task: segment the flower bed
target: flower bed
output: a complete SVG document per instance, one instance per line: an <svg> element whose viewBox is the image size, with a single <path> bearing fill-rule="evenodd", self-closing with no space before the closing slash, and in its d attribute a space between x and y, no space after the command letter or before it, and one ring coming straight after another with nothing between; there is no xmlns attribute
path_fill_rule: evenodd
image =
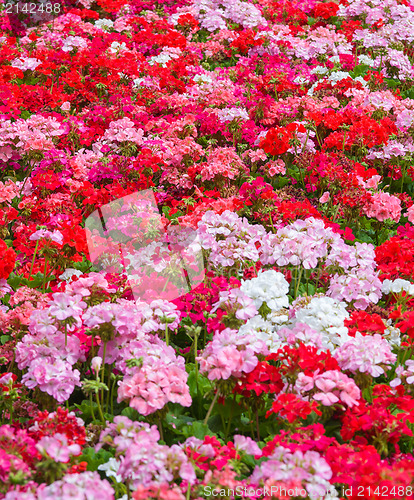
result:
<svg viewBox="0 0 414 500"><path fill-rule="evenodd" d="M280 1L276 0L82 0L33 3L35 14L14 1L0 8L0 498L8 500L80 499L191 500L209 498L412 499L414 480L414 242L414 7L409 0Z"/></svg>

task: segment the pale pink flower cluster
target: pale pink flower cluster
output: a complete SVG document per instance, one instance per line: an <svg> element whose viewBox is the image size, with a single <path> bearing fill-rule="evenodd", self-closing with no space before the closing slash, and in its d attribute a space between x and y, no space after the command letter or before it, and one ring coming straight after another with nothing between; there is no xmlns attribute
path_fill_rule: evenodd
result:
<svg viewBox="0 0 414 500"><path fill-rule="evenodd" d="M247 320L253 317L258 313L253 300L249 297L240 289L232 289L228 291L220 291L219 300L214 304L211 312L213 313L220 308L226 310L229 314L234 313L237 319L243 320Z"/></svg>
<svg viewBox="0 0 414 500"><path fill-rule="evenodd" d="M75 443L70 445L68 443L68 439L66 435L59 433L57 433L52 436L44 436L37 442L36 447L40 453L52 459L56 462L68 463L72 456L79 456L82 450L80 445Z"/></svg>
<svg viewBox="0 0 414 500"><path fill-rule="evenodd" d="M71 52L73 49L78 48L85 48L87 47L87 43L85 39L79 36L66 36L63 41L62 50L66 52Z"/></svg>
<svg viewBox="0 0 414 500"><path fill-rule="evenodd" d="M200 173L202 181L212 180L219 176L223 177L226 179L236 179L240 174L245 173L247 174L248 170L237 154L234 148L230 147L219 147L211 150L208 156L207 162L203 163L199 165Z"/></svg>
<svg viewBox="0 0 414 500"><path fill-rule="evenodd" d="M397 366L395 374L396 376L390 383L390 387L396 387L404 383L410 385L414 384L414 360L409 360L405 361L405 366L401 365Z"/></svg>
<svg viewBox="0 0 414 500"><path fill-rule="evenodd" d="M408 208L407 213L408 221L413 224L414 224L414 203L412 206Z"/></svg>
<svg viewBox="0 0 414 500"><path fill-rule="evenodd" d="M60 123L55 117L45 117L38 115L33 115L27 119L18 119L12 123L10 120L4 120L0 125L0 160L7 161L15 155L19 157L23 154L34 150L41 151L46 151L53 148L53 138L64 134L69 131L69 127L65 124Z"/></svg>
<svg viewBox="0 0 414 500"><path fill-rule="evenodd" d="M261 160L263 161L267 161L267 156L263 149L259 148L255 148L257 149L249 149L247 150L241 155L243 159L249 158L252 163L255 163Z"/></svg>
<svg viewBox="0 0 414 500"><path fill-rule="evenodd" d="M374 270L376 266L375 257L375 251L374 246L370 244L357 242L354 246L344 245L339 254L340 247L335 248L335 253L326 260L327 265L338 264L347 271L344 275L336 273L332 276L327 294L331 297L337 300L345 300L352 303L356 309L366 309L370 303L376 304L381 297L381 282L378 277L378 272Z"/></svg>
<svg viewBox="0 0 414 500"><path fill-rule="evenodd" d="M247 108L232 107L230 108L218 109L218 115L221 122L230 122L237 118L243 120L249 120L249 115L246 109Z"/></svg>
<svg viewBox="0 0 414 500"><path fill-rule="evenodd" d="M115 500L114 490L106 479L102 480L97 472L86 471L82 473L69 474L65 475L62 479L47 486L41 485L33 496L29 496L24 500L49 500L66 499L93 500L99 498L99 500ZM10 496L8 500L14 500L21 499L24 497L16 497Z"/></svg>
<svg viewBox="0 0 414 500"><path fill-rule="evenodd" d="M319 349L324 349L323 344L323 339L321 333L318 332L305 323L300 323L300 322L290 327L284 327L279 329L277 333L282 341L288 344L293 345L297 345L300 343L317 347Z"/></svg>
<svg viewBox="0 0 414 500"><path fill-rule="evenodd" d="M61 110L65 112L66 112L70 111L71 105L69 101L65 101L60 107Z"/></svg>
<svg viewBox="0 0 414 500"><path fill-rule="evenodd" d="M380 175L375 175L364 181L362 177L357 176L357 180L358 180L360 186L367 189L377 189L378 185L382 178Z"/></svg>
<svg viewBox="0 0 414 500"><path fill-rule="evenodd" d="M262 239L261 254L260 260L265 264L282 266L291 265L296 266L301 265L306 269L312 269L317 267L319 260L327 256L329 247L335 240L340 240L341 238L333 232L330 228L326 229L323 221L312 218L304 220L298 220L291 224L277 230L275 234L269 233Z"/></svg>
<svg viewBox="0 0 414 500"><path fill-rule="evenodd" d="M390 159L394 157L402 157L409 153L413 153L412 143L408 142L401 142L398 140L389 140L388 143L382 146L379 151L373 148L369 152L366 157L368 159Z"/></svg>
<svg viewBox="0 0 414 500"><path fill-rule="evenodd" d="M117 368L124 373L124 379L119 382L118 395L118 403L125 400L129 401L130 406L143 415L148 415L163 408L168 402L177 403L187 407L192 403L187 382L188 375L185 368L184 358L176 355L174 349L166 345L158 336L149 336L140 340L132 341L122 348L120 352L120 358L117 364ZM130 360L136 360L132 365Z"/></svg>
<svg viewBox="0 0 414 500"><path fill-rule="evenodd" d="M156 425L150 426L147 422L131 421L128 417L119 415L114 417L112 424L108 422L106 426L101 432L98 444L95 447L95 451L99 451L105 444L116 450L117 454L123 454L134 442L138 442L142 440L149 440L155 443L160 439L159 431Z"/></svg>
<svg viewBox="0 0 414 500"><path fill-rule="evenodd" d="M124 142L131 142L136 144L141 145L143 141L144 131L141 129L136 129L133 121L126 117L109 123L109 127L104 134L103 139L119 143Z"/></svg>
<svg viewBox="0 0 414 500"><path fill-rule="evenodd" d="M284 161L281 159L277 159L272 161L272 160L267 163L263 169L267 171L270 177L271 176L272 177L279 174L283 175L286 173L286 169Z"/></svg>
<svg viewBox="0 0 414 500"><path fill-rule="evenodd" d="M238 331L227 328L221 332L215 334L213 340L208 343L201 355L197 359L200 364L200 372L206 375L209 380L227 380L232 376L237 378L241 377L243 373L249 373L256 367L258 360L256 354L266 350L266 346L258 343L252 334L240 334Z"/></svg>
<svg viewBox="0 0 414 500"><path fill-rule="evenodd" d="M287 226L278 229L275 234L269 233L261 239L260 258L262 264L284 266L302 266L306 269L314 269L321 263L334 266L340 266L346 274L335 274L332 278L327 295L339 300L354 301L355 307L363 310L371 303L377 303L381 296L381 284L375 271L375 254L373 245L357 243L353 246L346 244L339 234L333 232L332 228L326 228L323 221L311 217L304 220L298 220Z"/></svg>
<svg viewBox="0 0 414 500"><path fill-rule="evenodd" d="M82 322L81 318L83 310L86 309L87 305L82 299L84 298L79 294L72 295L65 292L57 292L52 295L53 299L48 305L49 306L44 312L40 326L36 324L36 320L41 318L40 316L33 319L33 331L40 332L45 321L47 322L47 316L49 319L48 326L51 320L58 325L58 322L66 322L68 331L72 331L75 329L75 325L79 327L81 326Z"/></svg>
<svg viewBox="0 0 414 500"><path fill-rule="evenodd" d="M38 66L42 64L42 62L35 58L25 57L15 58L11 63L11 66L17 68L18 68L23 71L28 71L26 70L34 71L37 67Z"/></svg>
<svg viewBox="0 0 414 500"><path fill-rule="evenodd" d="M53 338L54 345L48 340L36 338L28 334L17 344L15 354L17 364L20 370L27 368L27 372L22 376L22 383L31 390L37 387L42 391L47 393L52 396L60 403L66 401L70 396L76 386L80 386L80 373L78 369L73 369L73 365L81 356L81 352L79 344L79 340L76 336L68 338L68 346L64 347L64 338L60 335ZM60 342L55 342L58 338Z"/></svg>
<svg viewBox="0 0 414 500"><path fill-rule="evenodd" d="M161 153L162 159L169 165L174 166L179 168L181 166L185 159L189 162L193 163L201 158L205 153L205 152L201 145L196 142L192 136L188 136L184 138L172 137L170 139L162 141L162 146L163 151ZM163 173L162 180L164 180L165 173ZM167 127L167 124L163 125ZM179 175L182 175L181 171Z"/></svg>
<svg viewBox="0 0 414 500"><path fill-rule="evenodd" d="M0 278L0 298L3 298L6 294L11 293L13 292L12 288L9 286L6 279L2 278L1 280ZM9 299L11 300L13 296Z"/></svg>
<svg viewBox="0 0 414 500"><path fill-rule="evenodd" d="M65 293L55 293L47 309L34 310L31 315L29 326L29 331L16 346L15 351L16 362L20 370L28 369L21 380L27 387L32 389L38 386L40 390L46 392L60 402L66 401L72 393L75 387L80 385L80 372L72 367L78 360L85 361L85 355L78 338L74 335L67 335L66 341L62 323L70 321L66 326L67 332L76 328L76 324L81 325L81 314L86 304L81 301L81 295L71 296Z"/></svg>
<svg viewBox="0 0 414 500"><path fill-rule="evenodd" d="M414 121L413 110L409 109L405 109L400 113L398 114L396 122L396 126L400 129L403 129L404 131L408 129L413 125Z"/></svg>
<svg viewBox="0 0 414 500"><path fill-rule="evenodd" d="M324 498L328 490L331 490L330 480L332 476L332 470L324 458L316 451L305 451L297 450L293 452L282 446L277 446L272 453L261 465L257 465L249 479L250 483L256 485L260 485L264 483L268 480L272 480L276 482L283 481L283 482L296 481L299 489L303 488L308 494L311 499Z"/></svg>
<svg viewBox="0 0 414 500"><path fill-rule="evenodd" d="M400 221L401 213L401 201L395 196L385 192L380 191L373 194L373 198L372 203L365 208L365 213L368 217L376 219L381 222L387 219L390 219L396 222Z"/></svg>
<svg viewBox="0 0 414 500"><path fill-rule="evenodd" d="M171 330L176 329L179 325L181 318L181 314L176 305L169 301L160 299L156 299L149 304L153 314L151 319L155 323L153 327L153 331L161 330L165 330L167 324Z"/></svg>
<svg viewBox="0 0 414 500"><path fill-rule="evenodd" d="M226 19L230 20L247 28L251 28L257 26L266 26L267 22L262 15L260 10L253 4L246 1L236 0L196 0L193 3L194 14L199 20L202 27L212 32L218 29L226 29Z"/></svg>
<svg viewBox="0 0 414 500"><path fill-rule="evenodd" d="M106 342L106 355L105 362L110 363L116 361L118 354L118 348L128 340L137 340L145 337L146 333L164 332L167 327L173 330L177 328L181 319L180 312L175 305L165 300L159 299L153 301L149 304L138 301L136 302L124 299L118 299L116 303L105 302L88 308L83 315L83 324L90 329L98 329L106 324L113 333L112 338ZM80 282L74 282L73 284L76 291L81 292L75 285ZM98 352L101 357L103 353L103 345Z"/></svg>
<svg viewBox="0 0 414 500"><path fill-rule="evenodd" d="M325 191L322 196L319 198L319 202L322 204L327 203L330 199L330 195L329 191Z"/></svg>
<svg viewBox="0 0 414 500"><path fill-rule="evenodd" d="M134 321L127 317L129 311L125 311L121 304L106 302L102 302L102 303L89 307L83 315L83 323L87 328L92 329L97 328L105 324L111 324L116 332L122 335L125 335L125 338L131 337L134 333L135 327Z"/></svg>
<svg viewBox="0 0 414 500"><path fill-rule="evenodd" d="M321 374L315 373L311 376L307 376L302 372L299 374L294 387L299 394L303 394L309 391L314 391L311 397L325 406L331 406L337 403L343 403L349 407L352 407L359 404L358 401L361 397L361 392L354 380L338 370L330 370Z"/></svg>
<svg viewBox="0 0 414 500"><path fill-rule="evenodd" d="M374 377L377 377L385 373L385 369L389 368L396 360L397 356L392 352L389 344L380 334L362 336L358 331L356 336L335 350L334 356L337 360L340 367L344 372L348 370L353 373L367 373Z"/></svg>
<svg viewBox="0 0 414 500"><path fill-rule="evenodd" d="M134 442L126 451L117 473L122 477L123 481L129 480L135 489L140 485L148 486L155 483L156 484L170 483L179 478L192 484L196 483L196 477L194 469L186 454L179 445L173 445L170 447L149 441L140 440L139 442Z"/></svg>
<svg viewBox="0 0 414 500"><path fill-rule="evenodd" d="M354 308L364 310L372 303L377 304L382 295L381 289L382 285L377 273L369 268L355 268L345 275L335 274L331 280L327 295L339 301L344 300L349 303L353 302Z"/></svg>
<svg viewBox="0 0 414 500"><path fill-rule="evenodd" d="M84 298L88 298L93 292L98 293L105 293L109 294L114 292L117 290L110 287L108 281L105 279L104 274L95 272L90 272L86 275L81 276L75 281L73 281L65 287L65 292L71 295L80 295Z"/></svg>
<svg viewBox="0 0 414 500"><path fill-rule="evenodd" d="M256 456L261 456L262 452L258 445L254 440L247 436L239 435L235 434L233 438L234 443L236 450L245 452L245 453Z"/></svg>
<svg viewBox="0 0 414 500"><path fill-rule="evenodd" d="M10 202L16 197L19 195L19 188L12 180L8 179L4 182L0 181L0 203Z"/></svg>
<svg viewBox="0 0 414 500"><path fill-rule="evenodd" d="M95 328L105 323L111 323L115 330L116 339L116 344L129 339L130 340L135 339L140 333L158 330L158 323L152 319L153 313L148 304L124 299L118 299L115 303L105 302L88 308L83 315L83 320L85 325L90 328Z"/></svg>
<svg viewBox="0 0 414 500"><path fill-rule="evenodd" d="M326 261L326 265L340 266L344 271L348 271L352 268L370 268L374 269L376 265L375 260L375 253L374 246L371 244L356 242L354 246L348 245L340 238L332 245Z"/></svg>
<svg viewBox="0 0 414 500"><path fill-rule="evenodd" d="M124 416L116 416L113 423L109 424L101 434L99 442L96 447L97 451L106 445L115 448L115 456L117 460L117 473L123 481L130 480L134 489L140 485L148 486L154 483L158 484L169 483L178 478L194 483L196 478L193 467L181 447L177 445L170 447L158 444L160 437L157 427L146 423L134 422ZM101 470L107 470L103 466Z"/></svg>
<svg viewBox="0 0 414 500"><path fill-rule="evenodd" d="M215 267L229 267L251 261L256 262L259 258L259 253L256 247L256 243L260 241L266 234L265 230L262 226L249 224L246 218L239 217L236 213L226 210L220 215L212 211L206 212L198 224L198 232L202 248L210 250L209 263Z"/></svg>
<svg viewBox="0 0 414 500"><path fill-rule="evenodd" d="M30 241L38 241L42 239L47 239L61 245L63 242L63 237L62 233L58 230L50 231L46 229L40 229L33 233L29 238Z"/></svg>

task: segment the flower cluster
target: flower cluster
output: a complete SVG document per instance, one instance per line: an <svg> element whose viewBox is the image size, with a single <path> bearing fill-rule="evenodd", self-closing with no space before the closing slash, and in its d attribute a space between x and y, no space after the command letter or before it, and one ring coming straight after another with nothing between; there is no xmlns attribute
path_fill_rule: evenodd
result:
<svg viewBox="0 0 414 500"><path fill-rule="evenodd" d="M167 345L160 339L155 337L130 342L121 349L117 365L124 375L123 380L119 382L118 401L128 400L130 406L143 415L147 415L161 409L169 402L178 403L184 406L191 406L191 398L186 381L188 376L185 370L184 358L176 356L174 349Z"/></svg>
<svg viewBox="0 0 414 500"><path fill-rule="evenodd" d="M385 369L390 367L396 360L396 355L392 353L390 345L379 333L372 336L363 336L358 332L353 339L346 342L335 350L335 356L341 369L348 370L353 373L366 373L374 377L377 377L385 373Z"/></svg>
<svg viewBox="0 0 414 500"><path fill-rule="evenodd" d="M220 332L216 333L213 339L204 350L201 356L197 359L200 363L200 369L201 373L205 373L210 380L226 380L232 377L239 377L244 373L249 373L254 369L258 362L257 354L263 350L263 341L257 341L253 335L249 334L240 335L237 331L228 328Z"/></svg>
<svg viewBox="0 0 414 500"><path fill-rule="evenodd" d="M16 500L53 498L202 500L219 492L252 500L298 498L352 498L362 489L366 497L411 499L414 480L413 439L414 405L414 115L414 9L409 0L296 0L280 2L273 0L66 0L36 16L0 10L0 499Z"/></svg>

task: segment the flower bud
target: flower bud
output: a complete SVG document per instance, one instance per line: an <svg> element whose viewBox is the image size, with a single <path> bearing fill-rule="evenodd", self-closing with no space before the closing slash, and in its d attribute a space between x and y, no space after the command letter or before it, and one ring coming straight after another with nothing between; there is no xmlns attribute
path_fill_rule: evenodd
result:
<svg viewBox="0 0 414 500"><path fill-rule="evenodd" d="M96 356L92 359L91 364L92 369L95 373L99 373L100 369L102 365L102 358L98 356Z"/></svg>

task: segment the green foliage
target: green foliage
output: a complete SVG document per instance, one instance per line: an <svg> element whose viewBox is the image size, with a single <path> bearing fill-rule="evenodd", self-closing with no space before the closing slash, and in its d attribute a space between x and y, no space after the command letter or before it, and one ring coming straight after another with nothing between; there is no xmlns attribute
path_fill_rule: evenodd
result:
<svg viewBox="0 0 414 500"><path fill-rule="evenodd" d="M99 466L109 461L109 459L113 457L113 455L111 452L102 449L97 452L95 452L94 448L89 447L84 449L82 454L80 460L88 463L87 470L90 471L96 471Z"/></svg>

